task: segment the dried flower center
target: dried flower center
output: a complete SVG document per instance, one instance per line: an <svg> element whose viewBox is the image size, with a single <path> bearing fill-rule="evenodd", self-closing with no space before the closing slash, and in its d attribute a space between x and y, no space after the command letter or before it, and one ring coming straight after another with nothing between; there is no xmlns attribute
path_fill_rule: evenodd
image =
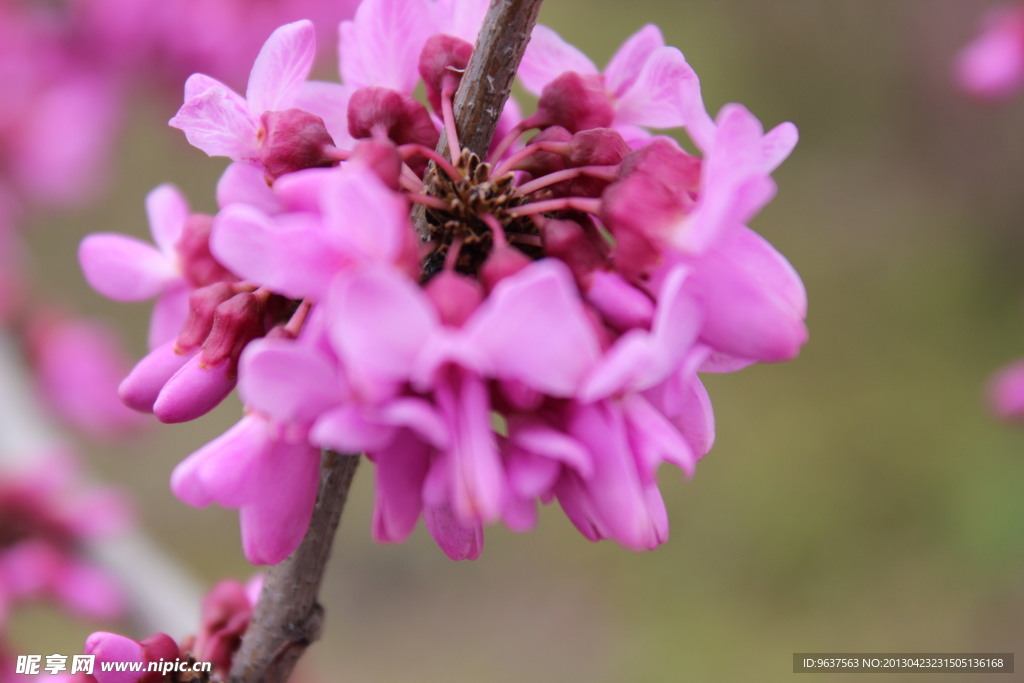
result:
<svg viewBox="0 0 1024 683"><path fill-rule="evenodd" d="M531 258L539 258L544 254L540 244L540 235L533 221L511 215L508 210L524 202L516 192L514 175L510 172L498 177L492 177L492 165L484 162L475 154L464 149L454 165L461 177L453 179L435 166L430 166L425 182L429 194L442 200L448 205L447 209L427 208L426 215L429 228L428 240L433 247L423 262L423 280L427 280L442 269L452 247L459 249L454 266L457 272L474 276L495 245L494 231L500 228L506 242L514 246Z"/></svg>

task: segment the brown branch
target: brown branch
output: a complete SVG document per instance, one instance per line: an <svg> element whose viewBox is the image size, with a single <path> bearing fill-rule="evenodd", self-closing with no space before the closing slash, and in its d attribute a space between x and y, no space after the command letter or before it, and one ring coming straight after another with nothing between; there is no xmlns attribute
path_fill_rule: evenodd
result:
<svg viewBox="0 0 1024 683"><path fill-rule="evenodd" d="M499 118L510 95L512 83L536 22L542 0L492 0L471 57L455 97L454 109L460 145L481 157L485 157ZM444 156L449 157L447 135L443 131L437 150Z"/></svg>
<svg viewBox="0 0 1024 683"><path fill-rule="evenodd" d="M309 645L320 637L323 611L317 599L323 574L330 555L332 543L360 457L323 451L318 496L309 529L299 547L286 560L268 570L253 618L235 657L229 679L233 683L282 683L287 680L297 660Z"/></svg>

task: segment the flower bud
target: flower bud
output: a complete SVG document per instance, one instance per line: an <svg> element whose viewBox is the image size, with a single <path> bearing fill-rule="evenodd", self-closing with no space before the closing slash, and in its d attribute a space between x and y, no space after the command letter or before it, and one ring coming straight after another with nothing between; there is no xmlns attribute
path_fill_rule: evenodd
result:
<svg viewBox="0 0 1024 683"><path fill-rule="evenodd" d="M308 168L330 166L334 163L333 159L324 153L325 147L333 147L335 142L327 130L322 118L297 108L293 108L282 111L268 111L261 116L260 141L260 160L270 177L275 179L284 174Z"/></svg>

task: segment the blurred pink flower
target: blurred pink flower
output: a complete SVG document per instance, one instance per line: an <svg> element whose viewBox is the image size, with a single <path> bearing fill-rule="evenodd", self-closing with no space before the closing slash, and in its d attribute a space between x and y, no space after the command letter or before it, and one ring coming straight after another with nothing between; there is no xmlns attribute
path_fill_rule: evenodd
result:
<svg viewBox="0 0 1024 683"><path fill-rule="evenodd" d="M1024 6L1005 6L991 11L983 18L980 34L958 54L954 66L955 77L958 85L967 92L978 97L996 99L1007 97L1019 91L1024 84Z"/></svg>
<svg viewBox="0 0 1024 683"><path fill-rule="evenodd" d="M115 336L98 322L71 318L55 313L44 313L33 318L29 332L30 353L35 366L35 377L42 395L56 415L74 428L94 435L113 436L142 426L141 416L124 405L118 397L117 387L131 365Z"/></svg>
<svg viewBox="0 0 1024 683"><path fill-rule="evenodd" d="M62 453L51 453L41 457L31 470L0 473L0 624L4 619L6 609L19 602L49 597L74 613L89 617L109 619L119 616L124 607L124 596L115 580L89 560L84 553L83 541L119 532L128 523L129 515L125 502L117 493L102 489L83 489L77 480L78 468L72 456Z"/></svg>
<svg viewBox="0 0 1024 683"><path fill-rule="evenodd" d="M1024 360L1014 363L1000 370L992 380L988 390L989 405L993 413L999 418L1009 420L1024 420Z"/></svg>

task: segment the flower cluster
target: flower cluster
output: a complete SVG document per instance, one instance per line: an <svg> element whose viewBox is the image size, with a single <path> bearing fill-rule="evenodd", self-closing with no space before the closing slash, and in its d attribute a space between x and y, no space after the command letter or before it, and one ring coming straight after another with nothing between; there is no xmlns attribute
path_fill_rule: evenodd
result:
<svg viewBox="0 0 1024 683"><path fill-rule="evenodd" d="M960 88L978 98L997 99L1008 97L1018 92L1024 84L1024 5L999 7L989 12L983 19L980 33L971 43L961 50L954 64L954 75Z"/></svg>
<svg viewBox="0 0 1024 683"><path fill-rule="evenodd" d="M168 422L190 421L212 409L237 385L247 412L238 424L179 464L171 478L175 495L190 505L216 504L240 510L245 555L255 563L278 563L296 547L308 525L316 495L321 449L366 456L377 468L373 536L381 542L402 542L421 518L442 550L454 559L476 558L482 550L482 526L499 521L520 532L535 525L537 503L557 501L584 537L613 539L632 550L652 549L668 538L667 517L655 474L665 461L690 474L715 439L710 400L697 374L792 359L806 340L806 296L798 275L782 256L746 224L776 192L770 175L796 145L796 128L787 122L765 133L759 121L741 105L726 105L714 119L705 110L695 72L653 25L641 29L620 48L603 71L549 28L537 27L517 76L539 98L535 113L525 116L513 100L506 105L490 148L478 154L460 147L452 104L486 8L485 4L440 0L367 0L340 30L340 83L307 81L316 46L313 24L304 20L277 28L255 60L244 96L205 74L192 75L173 125L203 152L233 159L216 189L220 210L213 216L193 214L176 189L161 186L146 201L156 247L116 234L91 235L80 247L80 261L93 288L120 301L156 297L149 353L120 385L123 400ZM695 152L650 129L685 130ZM447 133L450 157L434 152L442 130ZM423 87L426 105L412 95Z"/></svg>
<svg viewBox="0 0 1024 683"><path fill-rule="evenodd" d="M235 580L221 580L204 597L201 609L201 623L197 634L182 640L180 644L167 634L158 633L139 641L111 632L97 632L90 635L85 642L84 652L96 657L92 675L81 674L68 680L83 683L150 683L203 680L221 681L227 679L234 656L250 623L262 583L261 577L257 576L244 585ZM209 673L145 671L150 663L180 662L189 667L201 662L210 664L213 670ZM104 671L103 663L141 663L143 673L120 671Z"/></svg>
<svg viewBox="0 0 1024 683"><path fill-rule="evenodd" d="M0 474L0 632L5 624L8 611L16 605L45 598L53 599L71 612L85 617L109 619L119 616L125 601L118 583L86 556L82 549L88 540L103 537L123 529L129 517L125 502L118 494L102 489L82 489L78 487L76 462L66 453L39 454L38 464L22 471L6 470Z"/></svg>

